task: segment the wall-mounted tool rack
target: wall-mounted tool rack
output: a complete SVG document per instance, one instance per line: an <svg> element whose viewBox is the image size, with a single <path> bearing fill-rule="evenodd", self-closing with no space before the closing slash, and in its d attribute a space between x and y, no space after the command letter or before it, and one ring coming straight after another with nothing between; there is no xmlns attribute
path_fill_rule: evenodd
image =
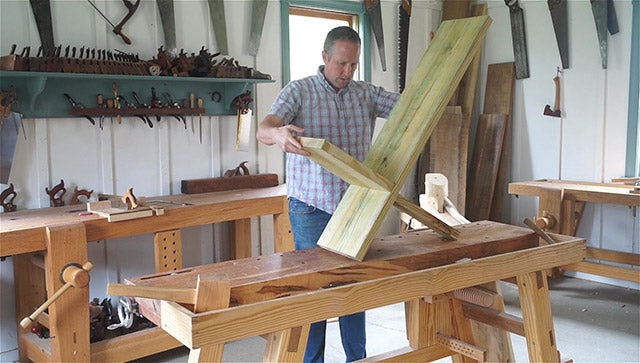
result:
<svg viewBox="0 0 640 363"><path fill-rule="evenodd" d="M188 99L191 92L203 100L202 108L190 110L182 109L143 109L127 110L124 106L114 114L149 114L183 114L191 112L198 114L201 110L205 116L237 115L237 108L231 104L234 98L248 90L252 90L254 84L275 82L274 80L258 79L179 77L121 75L86 74L45 72L0 71L0 89L8 89L12 84L15 88L19 101L11 109L23 114L24 118L68 118L70 114L69 105L63 94L69 93L77 103L81 103L86 107L78 114L87 114L88 109L95 109L97 113L88 113L91 115L110 114L111 110L97 109L97 95L102 94L105 99L113 98L112 83L117 83L118 94L124 96L132 103L131 92L136 92L144 103L151 104L151 87L154 87L159 97L168 91L174 100L180 104L183 99ZM215 92L221 96L212 97Z"/></svg>

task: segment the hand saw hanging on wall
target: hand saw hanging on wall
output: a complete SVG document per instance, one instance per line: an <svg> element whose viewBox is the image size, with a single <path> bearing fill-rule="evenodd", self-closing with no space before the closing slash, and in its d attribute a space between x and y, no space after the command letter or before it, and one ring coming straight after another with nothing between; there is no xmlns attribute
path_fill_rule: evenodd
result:
<svg viewBox="0 0 640 363"><path fill-rule="evenodd" d="M567 12L567 4L566 0L547 0L548 5L551 16L554 29L563 69L569 69L568 37Z"/></svg>
<svg viewBox="0 0 640 363"><path fill-rule="evenodd" d="M163 31L164 32L165 46L168 52L174 55L178 54L177 53L176 35L175 26L175 22L174 7L173 0L156 0L161 20Z"/></svg>
<svg viewBox="0 0 640 363"><path fill-rule="evenodd" d="M227 41L226 25L224 4L224 0L208 0L210 15L213 28L218 48L218 52L224 55L229 55Z"/></svg>
<svg viewBox="0 0 640 363"><path fill-rule="evenodd" d="M512 37L513 49L515 61L516 75L516 79L529 78L529 72L528 57L523 10L519 5L517 0L505 0L505 4L509 7L510 15Z"/></svg>
<svg viewBox="0 0 640 363"><path fill-rule="evenodd" d="M412 4L412 0L403 0L399 8L399 26L398 57L398 64L399 68L398 71L399 93L404 90L406 79L406 72L408 49L409 26Z"/></svg>
<svg viewBox="0 0 640 363"><path fill-rule="evenodd" d="M52 25L50 1L48 0L30 0L30 4L34 15L44 53L45 54L54 48L54 43Z"/></svg>
<svg viewBox="0 0 640 363"><path fill-rule="evenodd" d="M384 45L383 29L381 11L380 0L364 0L365 7L368 14L371 25L376 41L379 52L380 59L383 71L386 71L386 59Z"/></svg>

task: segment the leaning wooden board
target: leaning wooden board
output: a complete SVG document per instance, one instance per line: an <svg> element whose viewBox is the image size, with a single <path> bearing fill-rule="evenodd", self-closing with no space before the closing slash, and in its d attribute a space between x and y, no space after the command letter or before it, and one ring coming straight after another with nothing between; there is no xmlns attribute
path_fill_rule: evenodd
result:
<svg viewBox="0 0 640 363"><path fill-rule="evenodd" d="M469 177L469 183L467 191L467 199L466 216L470 221L485 220L489 218L500 161L503 141L505 133L505 114L484 114L479 117Z"/></svg>
<svg viewBox="0 0 640 363"><path fill-rule="evenodd" d="M507 194L507 176L508 162L511 152L511 132L515 79L515 62L505 62L507 63L491 64L488 66L486 87L483 114L502 114L506 115L505 122L505 133L502 148L497 179L491 207L490 219L496 221L503 221L502 218L503 203Z"/></svg>
<svg viewBox="0 0 640 363"><path fill-rule="evenodd" d="M455 241L445 241L430 229L375 239L363 263L320 248L294 251L248 259L236 260L184 269L163 274L157 274L128 279L128 283L141 286L195 288L198 275L202 279L229 279L231 287L231 305L247 304L325 288L369 280L453 263L464 258L474 259L538 246L538 238L530 229L484 221L460 226L461 237ZM159 324L158 308L143 304L140 309L146 317Z"/></svg>

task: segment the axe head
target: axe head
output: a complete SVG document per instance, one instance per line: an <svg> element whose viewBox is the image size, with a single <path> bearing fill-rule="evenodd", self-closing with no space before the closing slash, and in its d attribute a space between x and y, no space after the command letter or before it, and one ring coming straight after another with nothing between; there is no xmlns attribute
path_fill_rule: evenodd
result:
<svg viewBox="0 0 640 363"><path fill-rule="evenodd" d="M546 104L543 114L547 116L557 117L561 117L561 111L559 110L552 110L550 106Z"/></svg>

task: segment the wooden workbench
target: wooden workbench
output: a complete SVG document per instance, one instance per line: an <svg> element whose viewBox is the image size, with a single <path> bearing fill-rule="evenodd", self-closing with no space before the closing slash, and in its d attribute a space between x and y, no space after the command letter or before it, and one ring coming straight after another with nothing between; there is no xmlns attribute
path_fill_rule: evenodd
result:
<svg viewBox="0 0 640 363"><path fill-rule="evenodd" d="M640 194L630 193L634 186L628 185L543 179L541 180L509 183L509 194L539 196L539 207L536 222L542 229L552 232L566 235L575 236L580 223L584 208L586 202L624 205L634 207L640 206ZM563 269L593 274L640 283L640 272L634 269L587 261L583 261L563 267ZM640 255L636 254L588 247L587 254L588 259L605 261L638 266L640 262Z"/></svg>
<svg viewBox="0 0 640 363"><path fill-rule="evenodd" d="M275 250L280 251L293 249L293 240L290 230L285 184L275 187L200 194L153 197L147 198L192 204L188 205L156 204L166 209L163 215L109 223L106 218L94 215L78 215L85 207L79 205L4 213L0 214L0 256L13 256L17 322L27 316L44 301L45 287L49 297L62 286L58 273L69 261L81 264L87 261L87 242L103 240L149 233L154 233L156 272L182 268L181 258L168 264L162 261L163 243L170 239L172 246L171 253L181 256L180 228L230 221L234 238L232 252L235 258L251 257L251 217L274 215ZM40 317L37 322L50 328L52 339L40 339L35 335L19 327L18 340L21 360L48 361L126 361L142 357L179 346L178 342L158 328L150 329L90 344L89 339L89 288L76 288L69 290L49 308L49 313ZM35 254L44 254L45 271L35 268L32 261ZM143 340L151 344L138 344Z"/></svg>
<svg viewBox="0 0 640 363"><path fill-rule="evenodd" d="M473 346L469 317L504 328L527 337L531 361L559 361L559 354L556 347L546 278L540 270L579 261L584 258L586 245L584 239L555 235L559 243L539 247L539 239L531 230L482 220L459 227L460 239L447 242L430 229L375 239L363 263L319 248L288 252L231 262L225 262L179 270L169 274L157 274L126 279L128 283L151 294L170 292L176 297L177 290L195 290L194 296L203 293L200 285L203 281L222 282L211 291L203 292L206 297L221 296L226 300L213 303L214 307L198 313L191 312L192 305L181 305L174 302L142 299L141 308L147 316L191 350L190 361L221 361L224 343L256 335L269 334L264 361L302 361L309 323L400 302L406 302L407 332L410 346L380 357L370 357L367 361L395 356L394 361L426 361L457 354L472 356L483 355L482 350ZM481 308L441 294L513 276L517 277L524 319L513 318L501 312Z"/></svg>

